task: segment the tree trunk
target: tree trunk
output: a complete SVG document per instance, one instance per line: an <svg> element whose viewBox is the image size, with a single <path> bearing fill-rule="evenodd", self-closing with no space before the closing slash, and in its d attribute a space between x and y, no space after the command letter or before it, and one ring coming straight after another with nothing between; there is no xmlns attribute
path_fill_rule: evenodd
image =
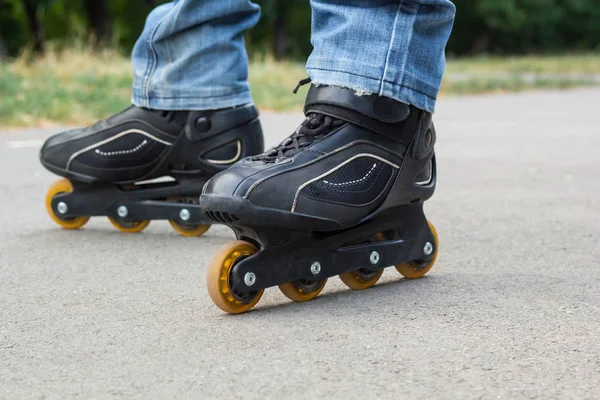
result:
<svg viewBox="0 0 600 400"><path fill-rule="evenodd" d="M274 21L273 28L272 48L273 54L276 60L280 60L286 57L289 51L289 44L286 19L288 8L287 0L279 0L275 2L276 17Z"/></svg>
<svg viewBox="0 0 600 400"><path fill-rule="evenodd" d="M473 39L469 53L474 56L478 55L489 52L491 39L489 33L481 33Z"/></svg>
<svg viewBox="0 0 600 400"><path fill-rule="evenodd" d="M95 48L106 46L110 42L111 23L106 0L84 0L83 3L89 27L93 35L93 44Z"/></svg>
<svg viewBox="0 0 600 400"><path fill-rule="evenodd" d="M37 53L43 52L45 48L45 31L40 13L44 10L38 6L38 2L34 0L23 0L24 9L26 16L28 25L30 29L32 37L32 50Z"/></svg>
<svg viewBox="0 0 600 400"><path fill-rule="evenodd" d="M8 51L4 42L3 38L0 35L0 60L5 57L8 57Z"/></svg>

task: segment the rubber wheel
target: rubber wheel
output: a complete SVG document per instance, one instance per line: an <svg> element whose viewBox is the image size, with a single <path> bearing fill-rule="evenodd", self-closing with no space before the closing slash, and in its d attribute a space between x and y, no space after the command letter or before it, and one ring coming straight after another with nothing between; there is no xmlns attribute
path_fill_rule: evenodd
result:
<svg viewBox="0 0 600 400"><path fill-rule="evenodd" d="M188 237L198 237L203 235L211 226L207 224L197 225L183 225L174 220L168 220L173 229L181 235Z"/></svg>
<svg viewBox="0 0 600 400"><path fill-rule="evenodd" d="M434 237L435 243L435 252L432 259L428 262L424 264L417 261L413 261L401 264L395 266L396 270L407 279L415 279L420 278L427 274L434 264L436 260L438 253L438 236L436 230L434 226L431 222L428 222L431 231Z"/></svg>
<svg viewBox="0 0 600 400"><path fill-rule="evenodd" d="M358 269L360 270L351 271L344 273L340 274L339 276L343 283L347 285L350 289L355 290L363 290L372 287L381 277L385 269L376 270L376 271L365 269Z"/></svg>
<svg viewBox="0 0 600 400"><path fill-rule="evenodd" d="M183 236L190 237L195 237L202 236L210 228L211 224L191 225L180 224L177 220L168 220L173 229L178 233ZM168 202L194 204L197 204L197 201L190 201L185 198L174 197L169 197L167 200Z"/></svg>
<svg viewBox="0 0 600 400"><path fill-rule="evenodd" d="M122 222L112 217L107 217L113 226L117 229L122 232L129 233L138 233L144 230L149 224L151 220L133 221Z"/></svg>
<svg viewBox="0 0 600 400"><path fill-rule="evenodd" d="M206 283L209 296L215 305L225 312L232 314L238 314L246 312L255 306L263 295L264 290L260 290L249 294L236 294L231 288L230 280L233 267L241 260L256 253L259 249L251 243L239 240L228 243L220 247L214 255L208 266Z"/></svg>
<svg viewBox="0 0 600 400"><path fill-rule="evenodd" d="M310 301L318 296L325 286L327 279L317 281L299 280L282 284L278 286L281 292L287 297L293 301L300 302Z"/></svg>
<svg viewBox="0 0 600 400"><path fill-rule="evenodd" d="M46 209L48 214L54 222L63 228L72 230L77 229L83 226L88 222L90 217L73 217L69 218L58 215L56 213L52 206L52 201L55 196L62 193L69 193L73 191L72 183L67 179L60 179L51 185L47 192L45 200Z"/></svg>
<svg viewBox="0 0 600 400"><path fill-rule="evenodd" d="M357 270L347 272L339 275L340 278L344 284L353 290L363 290L372 287L381 277L385 269L375 270L371 270L367 268L362 268ZM381 233L376 234L377 241L385 241L385 236ZM373 242L369 240L365 242Z"/></svg>

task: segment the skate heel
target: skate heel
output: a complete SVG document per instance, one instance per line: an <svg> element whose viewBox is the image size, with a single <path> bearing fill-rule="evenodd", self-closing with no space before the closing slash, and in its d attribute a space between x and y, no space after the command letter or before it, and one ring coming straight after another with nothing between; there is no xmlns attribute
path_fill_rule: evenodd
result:
<svg viewBox="0 0 600 400"><path fill-rule="evenodd" d="M242 151L241 158L252 156L262 153L264 150L264 139L262 127L258 115L256 118L244 126L244 130L239 137L242 142Z"/></svg>
<svg viewBox="0 0 600 400"><path fill-rule="evenodd" d="M437 166L434 149L436 138L435 130L430 114L421 116L421 122L422 128L412 141L406 156L403 161L394 183L387 198L380 208L385 209L404 204L412 204L426 201L432 197L435 191L437 179Z"/></svg>

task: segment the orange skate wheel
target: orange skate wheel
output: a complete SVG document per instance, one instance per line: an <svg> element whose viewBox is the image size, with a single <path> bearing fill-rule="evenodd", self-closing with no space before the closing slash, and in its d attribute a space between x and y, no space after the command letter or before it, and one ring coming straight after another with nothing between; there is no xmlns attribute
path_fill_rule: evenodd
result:
<svg viewBox="0 0 600 400"><path fill-rule="evenodd" d="M318 296L325 286L327 279L313 281L305 280L300 280L285 283L278 286L281 292L287 297L293 301L298 302L303 302L311 300Z"/></svg>
<svg viewBox="0 0 600 400"><path fill-rule="evenodd" d="M183 225L174 220L168 220L173 229L181 235L188 237L198 237L202 235L212 226L207 224L195 225Z"/></svg>
<svg viewBox="0 0 600 400"><path fill-rule="evenodd" d="M427 263L425 264L414 261L409 262L397 265L395 267L400 274L409 279L415 279L423 277L433 266L436 260L438 252L438 236L436 230L434 226L431 222L428 222L431 231L434 237L435 241L435 252L432 259Z"/></svg>
<svg viewBox="0 0 600 400"><path fill-rule="evenodd" d="M48 190L46 195L45 202L47 212L53 221L63 228L68 229L77 229L85 225L89 221L89 217L63 217L56 213L52 206L52 201L55 196L62 193L69 193L73 191L72 183L67 179L60 179L52 184Z"/></svg>
<svg viewBox="0 0 600 400"><path fill-rule="evenodd" d="M201 236L209 229L211 225L207 224L193 225L188 225L182 224L176 220L168 220L173 229L178 233L183 236L190 237L196 237ZM197 201L190 201L186 198L174 197L169 197L166 201L177 203L182 203L197 204Z"/></svg>
<svg viewBox="0 0 600 400"><path fill-rule="evenodd" d="M347 285L350 289L357 290L363 290L372 287L381 277L384 271L383 269L377 270L375 271L367 269L358 269L360 270L351 271L344 273L340 274L339 276L343 283Z"/></svg>
<svg viewBox="0 0 600 400"><path fill-rule="evenodd" d="M381 277L385 269L375 270L371 270L367 268L362 268L357 270L346 272L339 275L339 276L343 283L353 290L363 290L372 287ZM385 241L385 236L383 233L379 233L375 236L377 240L371 239L362 243L381 241Z"/></svg>
<svg viewBox="0 0 600 400"><path fill-rule="evenodd" d="M138 233L144 230L149 224L151 220L133 221L128 221L126 222L120 221L112 217L107 217L113 226L117 229L122 232L129 233Z"/></svg>
<svg viewBox="0 0 600 400"><path fill-rule="evenodd" d="M230 280L233 267L241 260L258 252L257 247L248 242L237 240L228 243L220 247L214 255L208 266L206 284L209 295L215 305L225 312L232 314L237 314L246 312L255 306L263 295L264 290L260 290L249 294L237 294L231 288Z"/></svg>

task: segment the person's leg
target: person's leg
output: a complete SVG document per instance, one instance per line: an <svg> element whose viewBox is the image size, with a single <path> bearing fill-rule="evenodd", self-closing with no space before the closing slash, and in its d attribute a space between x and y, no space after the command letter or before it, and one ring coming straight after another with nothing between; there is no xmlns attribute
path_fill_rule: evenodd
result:
<svg viewBox="0 0 600 400"><path fill-rule="evenodd" d="M176 0L157 7L148 15L145 27L133 50L132 59L134 74L132 106L100 123L49 138L41 150L41 161L48 169L62 176L106 182L133 181L160 172L157 166L173 148L184 130L189 137L210 136L214 133L236 131L243 135L245 124L253 124L259 113L253 105L247 81L248 62L242 34L244 30L256 24L260 13L260 7L248 0ZM244 155L262 151L262 138L260 143L240 149L235 144L214 159L236 160ZM200 167L198 153L190 152L189 157L179 156L179 162L206 171L215 170L210 166ZM214 110L209 117L201 111ZM219 141L213 145L219 147Z"/></svg>
<svg viewBox="0 0 600 400"><path fill-rule="evenodd" d="M237 238L251 243L237 241L221 248L209 265L207 287L213 302L224 311L238 313L246 311L256 304L265 288L277 285L293 301L306 301L316 297L323 288L327 278L337 275L352 289L364 289L376 283L386 266L394 265L402 275L411 278L421 277L433 266L437 252L436 230L428 223L423 211L423 203L433 195L436 182L434 147L436 137L432 116L444 66L444 48L451 29L455 8L448 0L313 0L313 50L306 69L313 83L308 93L304 110L306 119L292 135L262 155L245 159L208 181L200 198L200 205L211 220L234 226ZM235 265L236 254L250 255L259 252Z"/></svg>
<svg viewBox="0 0 600 400"><path fill-rule="evenodd" d="M211 202L210 195L233 197L232 203L248 201L261 207L305 214L335 221L332 225L350 226L384 205L414 200L420 202L432 194L435 183L434 145L436 137L432 116L445 65L444 51L452 27L455 11L454 4L447 0L311 0L313 11L312 53L307 64L307 70L312 81L304 109L307 118L291 136L262 155L244 161L210 180L204 190L206 205L227 212L226 205ZM397 191L408 190L405 196L388 190L397 185ZM424 190L423 197L416 196ZM282 224L291 221L284 218Z"/></svg>
<svg viewBox="0 0 600 400"><path fill-rule="evenodd" d="M108 215L118 228L129 232L142 230L147 224L147 219L169 219L178 232L187 235L199 235L205 231L207 222L198 206L193 204L207 179L240 159L263 151L263 138L257 110L252 102L247 81L248 65L242 32L256 23L261 9L249 0L177 0L158 7L148 16L146 26L133 51L132 60L134 75L132 105L116 115L87 127L60 133L49 138L40 151L41 162L49 170L70 180L61 180L49 190L46 205L52 219L64 228L77 228L86 222L89 215ZM128 185L136 190L120 190L119 185L151 180L167 176L176 180L165 187L158 184Z"/></svg>
<svg viewBox="0 0 600 400"><path fill-rule="evenodd" d="M132 103L137 106L163 110L200 110L224 108L250 103L251 97L247 81L248 73L248 61L242 33L257 24L260 14L260 7L248 0L225 1L221 0L176 0L170 3L159 6L148 16L144 30L137 42L132 53L132 62L134 77Z"/></svg>
<svg viewBox="0 0 600 400"><path fill-rule="evenodd" d="M445 66L444 50L452 28L455 12L455 5L450 0L404 0L400 1L378 0L310 0L313 12L312 23L312 41L314 49L307 63L307 71L313 83L345 87L391 98L433 113Z"/></svg>

